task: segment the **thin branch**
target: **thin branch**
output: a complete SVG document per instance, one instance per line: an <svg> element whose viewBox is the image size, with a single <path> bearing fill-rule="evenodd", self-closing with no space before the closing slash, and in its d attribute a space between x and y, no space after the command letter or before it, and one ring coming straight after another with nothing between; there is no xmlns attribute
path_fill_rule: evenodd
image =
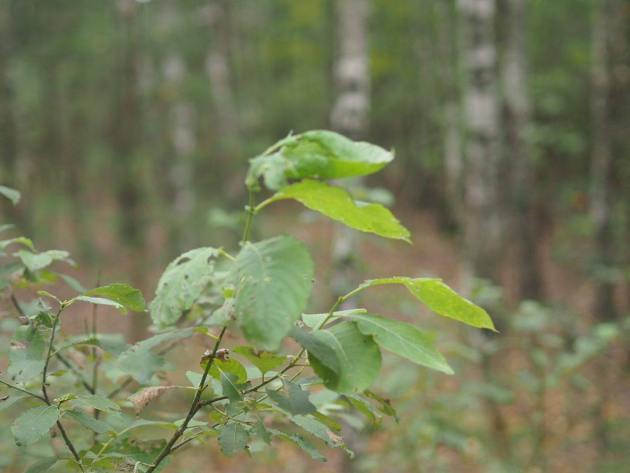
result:
<svg viewBox="0 0 630 473"><path fill-rule="evenodd" d="M185 420L173 435L167 444L160 453L146 473L150 473L154 472L161 462L170 454L178 439L183 435L189 424L199 409L201 396L203 392L207 387L206 382L209 373L224 335L226 331L226 327L223 327L215 344L211 355L207 363L189 410Z"/></svg>
<svg viewBox="0 0 630 473"><path fill-rule="evenodd" d="M10 388L28 395L37 399L43 402L47 402L46 401L42 396L19 387L13 384L2 379L0 379L0 384L2 384Z"/></svg>
<svg viewBox="0 0 630 473"><path fill-rule="evenodd" d="M249 241L251 230L252 222L255 212L254 190L248 188L248 204L246 207L247 216L242 238L241 240L241 244L245 243L245 242Z"/></svg>
<svg viewBox="0 0 630 473"><path fill-rule="evenodd" d="M53 405L52 404L48 395L46 386L48 369L50 361L52 357L54 346L54 341L61 314L66 307L62 302L53 322L47 353L42 374L42 391L44 402L49 405ZM84 471L80 458L72 442L66 432L60 420L57 420L56 424L60 432L67 447L79 465L82 471Z"/></svg>

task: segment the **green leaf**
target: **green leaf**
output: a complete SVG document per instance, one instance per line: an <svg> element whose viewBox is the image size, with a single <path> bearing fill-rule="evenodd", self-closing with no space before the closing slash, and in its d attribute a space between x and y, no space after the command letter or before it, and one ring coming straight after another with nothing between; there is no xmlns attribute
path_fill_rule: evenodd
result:
<svg viewBox="0 0 630 473"><path fill-rule="evenodd" d="M272 390L266 390L269 396L279 407L292 415L308 414L316 411L316 407L309 401L309 392L302 389L298 384L288 382L286 383L287 391L287 396L283 395L280 391Z"/></svg>
<svg viewBox="0 0 630 473"><path fill-rule="evenodd" d="M246 448L249 438L249 433L241 424L235 423L229 423L220 432L218 439L221 450L226 456L231 456Z"/></svg>
<svg viewBox="0 0 630 473"><path fill-rule="evenodd" d="M121 304L115 301L109 299L97 297L93 297L82 295L73 298L73 301L79 301L97 305L101 305L113 307L125 315L127 313L127 309Z"/></svg>
<svg viewBox="0 0 630 473"><path fill-rule="evenodd" d="M78 293L81 294L87 291L78 280L68 275L64 274L59 274L59 276L65 281L68 286Z"/></svg>
<svg viewBox="0 0 630 473"><path fill-rule="evenodd" d="M286 358L285 356L279 355L269 352L256 350L249 346L239 346L233 349L233 352L243 355L249 361L260 370L263 375L268 372L280 366L285 362Z"/></svg>
<svg viewBox="0 0 630 473"><path fill-rule="evenodd" d="M47 267L56 261L63 261L72 264L73 262L69 258L69 254L67 251L59 250L50 250L39 253L35 253L25 250L21 250L15 253L15 256L19 257L24 265L29 271L34 272Z"/></svg>
<svg viewBox="0 0 630 473"><path fill-rule="evenodd" d="M365 288L389 284L398 284L403 285L418 299L426 305L429 309L438 314L478 328L485 328L496 331L493 322L486 311L458 294L439 279L431 278L392 277L368 280L361 284L360 288Z"/></svg>
<svg viewBox="0 0 630 473"><path fill-rule="evenodd" d="M16 244L20 245L29 249L35 251L32 241L28 238L21 236L19 237L13 238L6 240L0 241L0 251L5 250L9 245Z"/></svg>
<svg viewBox="0 0 630 473"><path fill-rule="evenodd" d="M315 437L323 441L327 445L333 447L341 446L343 443L338 435L333 433L326 425L313 417L301 415L296 415L291 418L291 421Z"/></svg>
<svg viewBox="0 0 630 473"><path fill-rule="evenodd" d="M321 454L313 444L300 435L279 431L275 429L267 429L275 436L281 438L288 441L292 443L301 449L309 455L313 459L317 461L323 462L327 461L326 457Z"/></svg>
<svg viewBox="0 0 630 473"><path fill-rule="evenodd" d="M245 368L242 364L235 360L231 359L224 361L217 358L214 361L210 369L209 374L219 381L221 377L221 373L228 373L234 375L234 379L237 384L242 384L247 382L247 373Z"/></svg>
<svg viewBox="0 0 630 473"><path fill-rule="evenodd" d="M329 346L334 352L338 361L340 369L336 372L328 366L312 352L308 353L310 363L315 371L329 389L342 393L361 391L365 390L373 383L377 376L381 365L381 356L379 348L371 336L367 336L361 333L354 322L343 322L328 329L317 331L319 339Z"/></svg>
<svg viewBox="0 0 630 473"><path fill-rule="evenodd" d="M379 346L389 351L405 358L415 363L449 374L454 373L442 355L435 347L434 336L419 329L413 325L371 314L353 314L345 317L356 321L359 329L364 335L371 335Z"/></svg>
<svg viewBox="0 0 630 473"><path fill-rule="evenodd" d="M269 189L277 190L286 185L288 179L316 178L321 179L335 179L368 175L376 172L392 161L394 154L375 145L363 142L356 142L334 132L323 130L315 130L288 137L275 144L271 149L276 151L272 154L260 156L252 159L247 179L247 185L251 188L255 187L259 178L264 176L265 184Z"/></svg>
<svg viewBox="0 0 630 473"><path fill-rule="evenodd" d="M56 458L47 458L39 461L32 465L27 469L25 473L43 473L47 471L57 463L58 459Z"/></svg>
<svg viewBox="0 0 630 473"><path fill-rule="evenodd" d="M28 410L22 413L14 422L11 428L15 440L18 445L30 445L36 442L48 434L49 430L55 425L59 417L59 409L55 406L40 406Z"/></svg>
<svg viewBox="0 0 630 473"><path fill-rule="evenodd" d="M33 325L19 327L16 331L14 341L9 352L9 363L8 373L12 380L20 383L29 381L41 375L44 364L44 355L46 347L46 343L40 332Z"/></svg>
<svg viewBox="0 0 630 473"><path fill-rule="evenodd" d="M154 354L151 350L167 342L174 342L191 336L194 332L194 328L181 329L173 330L161 333L142 341L132 346L120 355L117 360L116 366L119 371L118 376L125 374L130 375L141 384L145 385L150 384L154 374L158 371L164 368L164 359L161 355Z"/></svg>
<svg viewBox="0 0 630 473"><path fill-rule="evenodd" d="M399 239L410 242L410 233L394 216L391 211L379 204L370 204L354 201L349 193L344 189L313 180L305 180L284 188L275 194L269 201L276 201L284 199L292 199L301 203L306 207L322 214L349 227L363 232L372 233L386 238Z"/></svg>
<svg viewBox="0 0 630 473"><path fill-rule="evenodd" d="M159 280L155 297L149 306L152 319L158 326L167 326L175 324L184 313L188 311L199 298L210 283L215 269L215 260L219 255L219 250L209 247L205 247L189 251L181 255L169 264Z"/></svg>
<svg viewBox="0 0 630 473"><path fill-rule="evenodd" d="M109 432L114 430L108 424L104 422L94 418L93 416L81 411L76 410L67 411L67 415L68 415L83 426L97 433L101 434Z"/></svg>
<svg viewBox="0 0 630 473"><path fill-rule="evenodd" d="M237 258L230 276L237 289L235 309L237 322L248 340L261 346L267 350L276 350L304 309L311 291L313 272L313 264L308 251L304 244L292 237L280 236L253 244L247 243L242 249Z"/></svg>
<svg viewBox="0 0 630 473"><path fill-rule="evenodd" d="M95 296L111 300L123 306L128 310L136 312L141 312L145 310L145 301L141 292L137 289L123 283L114 283L107 285L92 289L88 291L83 295L88 296Z"/></svg>
<svg viewBox="0 0 630 473"><path fill-rule="evenodd" d="M0 194L10 200L13 204L13 205L17 205L21 197L21 196L20 192L14 189L1 185L0 186Z"/></svg>
<svg viewBox="0 0 630 473"><path fill-rule="evenodd" d="M237 378L235 375L221 371L219 369L220 376L220 380L223 392L223 394L228 398L230 402L234 402L239 401L243 399L242 395L237 385Z"/></svg>
<svg viewBox="0 0 630 473"><path fill-rule="evenodd" d="M334 374L339 375L341 370L340 362L338 356L335 345L330 339L331 336L326 331L320 330L311 332L307 332L295 326L290 332L290 336L294 339L311 355L317 359L319 363L323 365L326 369L331 370Z"/></svg>
<svg viewBox="0 0 630 473"><path fill-rule="evenodd" d="M81 394L76 396L76 399L73 400L73 404L75 404L85 408L93 408L104 412L119 411L120 409L117 403L116 403L110 399L100 395L94 394Z"/></svg>

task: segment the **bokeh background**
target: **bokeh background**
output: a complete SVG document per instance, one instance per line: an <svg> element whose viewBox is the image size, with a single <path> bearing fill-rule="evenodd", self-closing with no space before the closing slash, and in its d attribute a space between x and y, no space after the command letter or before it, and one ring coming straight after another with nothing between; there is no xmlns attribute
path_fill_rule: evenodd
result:
<svg viewBox="0 0 630 473"><path fill-rule="evenodd" d="M285 472L621 472L630 469L630 351L629 347L630 279L629 2L619 0L0 0L0 183L23 191L17 208L1 202L1 221L12 221L41 248L70 249L80 266L68 271L87 285L124 279L141 288L149 300L162 269L174 256L197 245L236 245L243 220L244 181L248 160L288 133L325 127L396 150L397 159L384 172L352 185L354 194L390 205L413 234L414 246L349 235L291 204L276 204L255 227L259 237L285 229L311 244L319 270L314 310L327 306L336 293L366 277L400 274L439 276L489 309L502 333L484 337L422 313L400 293L377 293L361 302L385 314L422 322L440 332L439 343L455 368L455 377L442 376L399 361L386 363L377 390L395 401L400 422L385 419L377 427L349 415L350 445L358 454L353 461L331 450L329 463L320 466L285 445L252 457L221 458L215 446L191 449L166 471ZM105 330L123 330L132 341L147 329L141 315L101 320ZM6 428L0 435L0 471L24 471ZM79 313L69 331L83 327ZM200 347L186 347L194 359Z"/></svg>

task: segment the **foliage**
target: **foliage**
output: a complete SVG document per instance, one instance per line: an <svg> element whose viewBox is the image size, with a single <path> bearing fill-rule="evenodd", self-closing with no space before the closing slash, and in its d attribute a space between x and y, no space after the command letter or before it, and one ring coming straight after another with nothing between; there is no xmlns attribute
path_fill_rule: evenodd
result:
<svg viewBox="0 0 630 473"><path fill-rule="evenodd" d="M34 462L30 471L112 471L130 464L135 472L156 472L183 445L217 439L223 453L230 456L247 449L254 438L269 444L275 438L290 441L316 460L325 460L316 445L347 448L336 432L337 416L354 409L373 417L378 410L395 416L391 405L369 390L379 375L382 348L425 367L450 374L452 370L436 348L434 337L414 325L358 309L344 312L336 309L362 291L378 285L401 284L429 308L439 314L476 327L494 329L487 312L455 293L439 280L396 277L367 281L337 300L326 314L304 314L312 291L314 267L307 247L294 237L282 235L256 242L250 241L252 219L271 203L290 197L350 227L394 239L409 240L409 232L381 205L357 203L348 192L319 180L372 174L393 159L393 155L372 144L356 143L332 132L317 131L289 137L252 160L247 182L251 203L246 207L247 219L240 250L235 256L226 250L206 247L188 251L170 263L162 275L149 308L156 334L131 346L113 335L92 331L84 336L62 337L59 332L64 312L80 302L134 312L146 311L142 293L124 283L106 284L63 300L40 288L63 276L51 267L59 261L72 262L66 252L54 250L39 252L23 236L3 241L2 283L25 325L16 327L8 372L0 381L8 390L4 402L19 402L21 411L11 429L17 445L39 445L54 427L66 444L67 452ZM199 355L200 370L192 368L187 374L191 386L166 385L162 374L169 368L164 357L180 340L194 336L212 337L213 349ZM167 391L186 391L193 394L187 412L176 414L165 404L156 420L139 417ZM20 304L14 292L18 287L38 290L39 299ZM225 346L227 331L239 331L250 345ZM262 190L259 177L276 194L256 206L255 195ZM142 433L148 429L164 431L166 439L157 445ZM289 335L302 346L296 354L288 355L283 341ZM327 390L334 395L324 404L315 401L316 395ZM89 360L80 366L74 361L79 353ZM83 431L92 431L92 440L87 442ZM304 369L311 367L316 377L307 376ZM108 380L112 390L103 389Z"/></svg>

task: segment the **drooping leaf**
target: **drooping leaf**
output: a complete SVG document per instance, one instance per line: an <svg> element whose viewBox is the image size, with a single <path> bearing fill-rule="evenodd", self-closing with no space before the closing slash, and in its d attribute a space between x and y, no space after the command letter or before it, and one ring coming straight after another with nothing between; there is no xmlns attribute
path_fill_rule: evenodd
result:
<svg viewBox="0 0 630 473"><path fill-rule="evenodd" d="M73 405L77 405L86 408L91 408L99 410L104 412L119 411L120 409L117 403L108 398L101 395L95 394L78 394L73 401Z"/></svg>
<svg viewBox="0 0 630 473"><path fill-rule="evenodd" d="M239 401L243 399L242 395L238 387L237 378L236 376L232 374L219 371L220 375L220 380L223 392L224 395L228 398L230 402L234 402Z"/></svg>
<svg viewBox="0 0 630 473"><path fill-rule="evenodd" d="M272 148L275 152L252 159L247 179L247 187L254 187L261 176L264 178L265 184L269 189L277 190L286 185L288 179L302 179L306 178L327 179L335 179L367 175L377 172L390 162L394 157L392 153L375 145L363 142L355 142L339 134L325 130L315 130L288 137L275 144Z"/></svg>
<svg viewBox="0 0 630 473"><path fill-rule="evenodd" d="M309 401L309 392L302 389L298 384L287 382L286 385L287 391L286 395L279 391L268 389L267 393L269 396L279 407L292 415L308 414L316 411L316 407Z"/></svg>
<svg viewBox="0 0 630 473"><path fill-rule="evenodd" d="M363 232L372 233L386 238L399 239L410 242L410 233L395 217L390 210L379 204L370 204L354 201L349 193L344 189L313 180L305 180L284 188L279 191L273 196L272 200L292 199L302 203L305 207L318 212L349 227Z"/></svg>
<svg viewBox="0 0 630 473"><path fill-rule="evenodd" d="M25 473L43 473L50 470L57 462L59 460L56 458L47 458L40 460L35 463L28 468Z"/></svg>
<svg viewBox="0 0 630 473"><path fill-rule="evenodd" d="M485 328L496 331L493 322L486 311L458 294L439 279L431 278L390 277L364 281L361 287L370 287L389 284L399 284L405 286L415 297L426 305L429 309L438 314L464 323L477 328Z"/></svg>
<svg viewBox="0 0 630 473"><path fill-rule="evenodd" d="M358 329L365 335L371 335L381 347L413 362L448 374L454 373L442 355L435 347L434 336L419 329L413 325L395 320L371 314L353 314L346 317L357 322Z"/></svg>
<svg viewBox="0 0 630 473"><path fill-rule="evenodd" d="M247 373L244 366L236 360L233 359L223 360L217 358L214 361L210 369L209 374L219 381L221 377L221 373L228 373L234 375L236 384L241 384L247 382Z"/></svg>
<svg viewBox="0 0 630 473"><path fill-rule="evenodd" d="M290 433L284 432L274 429L268 429L274 436L288 441L292 443L308 454L311 458L317 461L323 462L327 461L326 457L321 454L314 445L302 436L297 434Z"/></svg>
<svg viewBox="0 0 630 473"><path fill-rule="evenodd" d="M5 197L11 201L13 205L17 205L19 201L21 196L19 191L16 190L3 185L0 185L0 195L4 196Z"/></svg>
<svg viewBox="0 0 630 473"><path fill-rule="evenodd" d="M16 331L14 341L9 352L9 364L8 373L12 380L19 382L26 382L40 376L43 369L46 344L41 332L31 325L19 327Z"/></svg>
<svg viewBox="0 0 630 473"><path fill-rule="evenodd" d="M29 271L34 272L43 269L47 267L56 261L62 261L72 264L74 263L69 258L69 254L67 251L59 250L50 250L40 253L36 253L26 250L19 250L15 254Z"/></svg>
<svg viewBox="0 0 630 473"><path fill-rule="evenodd" d="M91 415L79 410L70 410L65 413L83 426L97 433L101 434L113 431L111 427L107 423L95 418Z"/></svg>
<svg viewBox="0 0 630 473"><path fill-rule="evenodd" d="M123 283L113 283L108 285L92 289L86 292L84 295L105 298L116 302L124 307L128 310L136 312L141 312L145 310L145 301L141 292L137 289Z"/></svg>
<svg viewBox="0 0 630 473"><path fill-rule="evenodd" d="M149 306L152 319L158 326L167 326L175 324L183 314L191 308L211 282L215 267L215 261L219 254L217 248L205 247L189 251L181 255L169 264L159 280L155 297Z"/></svg>
<svg viewBox="0 0 630 473"><path fill-rule="evenodd" d="M231 456L246 448L249 438L249 434L245 427L237 423L230 423L222 428L218 438L221 450L226 456Z"/></svg>
<svg viewBox="0 0 630 473"><path fill-rule="evenodd" d="M297 341L308 352L309 356L315 357L319 363L336 375L339 375L341 371L341 363L338 357L338 353L335 347L336 344L332 342L330 334L323 330L318 330L309 332L297 327L293 327L290 333L291 337Z"/></svg>
<svg viewBox="0 0 630 473"><path fill-rule="evenodd" d="M190 337L194 332L194 328L186 328L164 332L137 343L121 354L116 361L115 365L117 369L115 377L127 374L131 376L141 384L145 385L150 384L154 374L158 371L164 368L164 358L160 355L152 352L153 349L168 342L172 343L182 339Z"/></svg>
<svg viewBox="0 0 630 473"><path fill-rule="evenodd" d="M378 346L371 337L361 333L354 322L344 322L327 329L318 331L318 337L334 351L340 369L336 372L328 366L312 352L308 353L310 362L314 370L322 379L325 385L330 389L341 393L362 391L366 389L373 383L377 376L381 365L381 354Z"/></svg>
<svg viewBox="0 0 630 473"><path fill-rule="evenodd" d="M11 428L15 440L18 445L30 445L36 442L48 434L49 430L55 425L59 417L59 411L57 407L53 405L51 406L39 406L28 410L22 413L14 422Z"/></svg>
<svg viewBox="0 0 630 473"><path fill-rule="evenodd" d="M127 313L127 309L121 304L115 301L109 299L98 297L94 297L83 295L79 295L72 300L79 301L97 305L102 305L112 307L116 309L125 315Z"/></svg>
<svg viewBox="0 0 630 473"><path fill-rule="evenodd" d="M230 277L237 289L235 306L237 322L248 340L261 346L267 350L276 350L304 309L311 291L313 272L313 264L305 245L291 236L280 236L253 244L247 243L240 252L235 263Z"/></svg>
<svg viewBox="0 0 630 473"><path fill-rule="evenodd" d="M310 416L300 415L291 416L291 421L315 437L321 440L329 446L334 447L340 446L343 443L338 435L333 433L327 426L318 420Z"/></svg>
<svg viewBox="0 0 630 473"><path fill-rule="evenodd" d="M260 370L263 375L268 372L282 365L285 361L287 357L269 352L256 350L248 346L240 346L233 349L234 352L242 355L255 366Z"/></svg>

